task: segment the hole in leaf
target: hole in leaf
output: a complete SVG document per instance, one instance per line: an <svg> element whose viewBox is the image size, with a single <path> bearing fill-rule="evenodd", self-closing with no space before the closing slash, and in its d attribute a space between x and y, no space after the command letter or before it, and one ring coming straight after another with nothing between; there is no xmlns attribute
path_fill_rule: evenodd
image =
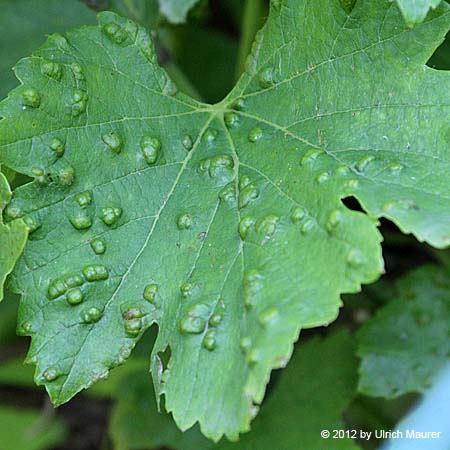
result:
<svg viewBox="0 0 450 450"><path fill-rule="evenodd" d="M364 211L360 203L356 197L352 196L347 196L349 197L346 197L341 200L344 205L349 209L353 211L364 212Z"/></svg>
<svg viewBox="0 0 450 450"><path fill-rule="evenodd" d="M341 5L348 15L349 14L350 14L355 6L356 0L340 0Z"/></svg>
<svg viewBox="0 0 450 450"><path fill-rule="evenodd" d="M10 184L12 190L13 190L20 186L33 182L33 178L27 175L20 173L16 172L14 177Z"/></svg>
<svg viewBox="0 0 450 450"><path fill-rule="evenodd" d="M161 351L157 353L157 357L158 357L161 363L162 370L165 371L167 368L169 361L171 357L171 351L170 346L167 346L164 351Z"/></svg>
<svg viewBox="0 0 450 450"><path fill-rule="evenodd" d="M450 31L446 36L446 37L442 44L437 48L429 60L426 65L432 68L440 70L446 70L450 69Z"/></svg>

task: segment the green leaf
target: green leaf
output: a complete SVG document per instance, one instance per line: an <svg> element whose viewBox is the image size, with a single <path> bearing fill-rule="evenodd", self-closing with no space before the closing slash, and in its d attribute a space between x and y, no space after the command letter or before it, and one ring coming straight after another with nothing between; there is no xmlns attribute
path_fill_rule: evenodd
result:
<svg viewBox="0 0 450 450"><path fill-rule="evenodd" d="M434 9L438 7L442 0L397 0L398 5L404 17L407 24L412 26L423 21L428 13L430 9Z"/></svg>
<svg viewBox="0 0 450 450"><path fill-rule="evenodd" d="M170 22L178 24L185 22L188 11L200 0L159 0L160 7L161 11Z"/></svg>
<svg viewBox="0 0 450 450"><path fill-rule="evenodd" d="M224 434L231 438L248 429L256 407L262 401L271 369L285 366L301 329L329 323L337 317L341 293L358 292L361 284L374 281L383 270L377 217L388 217L404 231L441 248L450 243L450 202L448 198L449 75L423 66L450 26L448 7L438 8L426 22L408 31L397 8L387 1L359 1L349 18L337 0L289 0L274 3L267 23L258 36L245 73L227 98L215 105L201 104L178 92L158 64L149 38L143 29L110 13L100 14L100 27L83 27L63 37L53 35L41 49L19 63L16 70L23 83L0 107L0 160L12 169L35 177L36 181L16 189L12 210L31 216L40 227L33 234L11 280L13 289L22 292L19 331L33 336L28 361L36 364L36 382L45 385L55 404L63 403L125 361L143 331L156 321L160 332L152 353L152 372L158 394L164 394L166 407L183 431L198 421L204 434L217 440ZM341 201L355 195L367 213L349 210Z"/></svg>
<svg viewBox="0 0 450 450"><path fill-rule="evenodd" d="M11 194L8 183L4 175L0 171L0 247L1 251L0 256L0 302L3 298L3 286L8 275L13 269L16 262L23 250L25 246L27 238L27 227L23 220L15 220L8 224L4 224L2 219L1 214L5 207L10 202Z"/></svg>
<svg viewBox="0 0 450 450"><path fill-rule="evenodd" d="M10 89L16 86L17 82L11 69L19 58L29 55L37 46L44 42L46 34L54 32L62 32L72 27L95 22L95 14L78 0L2 0L1 4L0 25L2 32L2 38L0 48L0 98L4 97Z"/></svg>
<svg viewBox="0 0 450 450"><path fill-rule="evenodd" d="M116 397L123 379L129 374L139 369L144 372L148 367L148 361L141 358L131 358L126 365L120 367L113 371L109 377L101 382L96 384L90 389L86 391L86 395L94 397L111 399ZM23 356L3 361L0 366L0 385L27 388L34 388L33 373L33 368L23 364Z"/></svg>
<svg viewBox="0 0 450 450"><path fill-rule="evenodd" d="M448 270L431 266L427 266L411 272L399 281L396 294L389 304L378 311L376 315L363 326L358 335L358 354L362 359L360 369L359 391L367 395L391 398L410 392L423 392L429 387L432 379L447 362L450 351L450 287Z"/></svg>
<svg viewBox="0 0 450 450"><path fill-rule="evenodd" d="M49 421L38 411L20 408L16 409L3 406L0 406L0 450L41 450L50 449L64 440L66 433L66 428L62 422L55 420Z"/></svg>
<svg viewBox="0 0 450 450"><path fill-rule="evenodd" d="M320 434L321 430L345 429L341 416L355 392L357 379L357 362L354 356L355 346L353 338L347 332L338 332L325 339L315 338L304 344L295 354L289 366L282 374L254 423L251 432L242 436L239 442L234 444L223 441L214 446L200 435L197 430L190 430L186 433L181 433L174 425L168 414L158 413L150 382L144 373L135 373L124 379L123 384L119 390L119 399L113 411L110 426L110 430L116 450L131 450L145 448L151 449L163 447L180 450L196 449L233 450L245 449L260 450L272 449L283 450L308 450L316 448L335 450L342 449L349 450L359 448L348 439L323 439Z"/></svg>

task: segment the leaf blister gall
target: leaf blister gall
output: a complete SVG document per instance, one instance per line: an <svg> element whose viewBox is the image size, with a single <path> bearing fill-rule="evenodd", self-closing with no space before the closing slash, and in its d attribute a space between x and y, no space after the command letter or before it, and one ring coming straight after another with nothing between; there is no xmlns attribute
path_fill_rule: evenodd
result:
<svg viewBox="0 0 450 450"><path fill-rule="evenodd" d="M22 93L22 101L23 107L24 109L28 107L31 108L39 108L39 107L41 103L41 97L39 93L36 89L32 88L26 88Z"/></svg>
<svg viewBox="0 0 450 450"><path fill-rule="evenodd" d="M67 302L71 305L76 305L82 302L84 297L83 294L82 290L78 288L75 288L68 291L66 296Z"/></svg>
<svg viewBox="0 0 450 450"><path fill-rule="evenodd" d="M75 170L71 167L66 167L59 170L58 175L59 183L63 186L69 186L73 184L75 177Z"/></svg>
<svg viewBox="0 0 450 450"><path fill-rule="evenodd" d="M78 204L82 208L86 207L92 203L92 195L90 191L84 191L86 192L82 192L75 195L75 200Z"/></svg>
<svg viewBox="0 0 450 450"><path fill-rule="evenodd" d="M98 281L105 280L110 276L106 267L102 265L90 265L90 266L83 267L82 272L85 278L88 282L93 282Z"/></svg>
<svg viewBox="0 0 450 450"><path fill-rule="evenodd" d="M177 219L177 227L181 230L185 229L189 229L191 228L193 223L193 216L187 213L182 213L184 214L179 215Z"/></svg>
<svg viewBox="0 0 450 450"><path fill-rule="evenodd" d="M106 251L106 244L104 240L99 238L96 238L91 241L90 245L95 254L100 255L104 254Z"/></svg>
<svg viewBox="0 0 450 450"><path fill-rule="evenodd" d="M190 135L185 135L182 140L182 144L184 148L188 151L190 151L193 147L194 144L193 143L192 139Z"/></svg>
<svg viewBox="0 0 450 450"><path fill-rule="evenodd" d="M121 218L123 211L121 208L115 207L105 207L101 209L100 217L101 219L105 224L106 225L111 226L115 224Z"/></svg>
<svg viewBox="0 0 450 450"><path fill-rule="evenodd" d="M58 81L60 81L62 76L63 70L62 66L58 63L53 61L43 61L42 64L41 69L43 74Z"/></svg>
<svg viewBox="0 0 450 450"><path fill-rule="evenodd" d="M150 165L154 164L157 160L161 149L161 144L160 140L154 137L149 137L147 136L142 138L141 143L141 148L142 154L146 162Z"/></svg>
<svg viewBox="0 0 450 450"><path fill-rule="evenodd" d="M103 313L102 312L99 308L95 307L90 307L81 311L80 316L81 320L85 323L88 324L92 324L98 322L101 318Z"/></svg>
<svg viewBox="0 0 450 450"><path fill-rule="evenodd" d="M159 288L157 284L153 283L145 286L143 294L144 299L146 300L150 303L156 305L157 303L157 298L158 290Z"/></svg>
<svg viewBox="0 0 450 450"><path fill-rule="evenodd" d="M37 219L32 216L28 215L23 218L23 220L27 228L29 235L30 235L41 227L42 225Z"/></svg>
<svg viewBox="0 0 450 450"><path fill-rule="evenodd" d="M50 150L51 150L59 157L63 156L65 151L65 144L58 138L53 138L50 143L49 146Z"/></svg>
<svg viewBox="0 0 450 450"><path fill-rule="evenodd" d="M123 141L121 135L115 132L112 131L110 132L102 135L102 140L106 145L109 149L115 153L119 153L122 151Z"/></svg>
<svg viewBox="0 0 450 450"><path fill-rule="evenodd" d="M86 112L87 104L88 97L85 91L78 89L73 91L71 102L68 106L69 112L73 117L77 117Z"/></svg>
<svg viewBox="0 0 450 450"><path fill-rule="evenodd" d="M92 219L84 212L78 212L77 215L70 217L70 221L74 228L78 230L84 230L90 228L92 225Z"/></svg>

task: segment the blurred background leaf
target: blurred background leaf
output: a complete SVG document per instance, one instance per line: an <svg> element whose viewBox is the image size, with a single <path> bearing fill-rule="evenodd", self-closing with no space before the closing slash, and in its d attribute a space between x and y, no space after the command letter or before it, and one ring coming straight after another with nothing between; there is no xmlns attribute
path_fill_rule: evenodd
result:
<svg viewBox="0 0 450 450"><path fill-rule="evenodd" d="M359 391L367 395L391 398L410 392L422 392L429 388L433 378L447 361L450 354L450 271L433 266L425 266L410 273L398 281L392 300L384 307L378 310L375 316L362 327L358 334L358 354L362 359L360 370Z"/></svg>
<svg viewBox="0 0 450 450"><path fill-rule="evenodd" d="M77 0L0 0L0 28L1 32L0 53L0 98L4 97L11 89L15 87L18 83L11 69L20 58L27 56L44 42L46 34L65 31L76 26L96 23L96 18L94 12Z"/></svg>
<svg viewBox="0 0 450 450"><path fill-rule="evenodd" d="M40 411L31 410L22 408L18 409L8 407L0 406L0 450L42 450L51 448L65 439L67 430L63 423L59 420L42 415Z"/></svg>
<svg viewBox="0 0 450 450"><path fill-rule="evenodd" d="M234 84L234 69L237 59L238 42L223 32L214 30L200 24L195 25L189 24L175 29L167 28L160 29L159 41L170 55L164 65L166 66L175 63L196 89L203 100L214 103L220 101L231 89Z"/></svg>
<svg viewBox="0 0 450 450"><path fill-rule="evenodd" d="M196 426L184 433L179 430L170 416L165 413L158 413L152 380L148 372L136 371L123 379L117 391L118 400L111 414L109 430L115 450L157 449L161 447L177 450L204 450L211 449L214 444L203 436Z"/></svg>
<svg viewBox="0 0 450 450"><path fill-rule="evenodd" d="M175 23L181 23L185 22L188 11L200 0L159 0L159 3L161 11L167 18L170 22Z"/></svg>

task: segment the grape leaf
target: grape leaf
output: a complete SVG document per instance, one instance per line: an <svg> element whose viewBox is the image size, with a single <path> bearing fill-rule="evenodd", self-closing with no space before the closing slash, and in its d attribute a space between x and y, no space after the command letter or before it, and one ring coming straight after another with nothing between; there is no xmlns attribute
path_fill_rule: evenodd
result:
<svg viewBox="0 0 450 450"><path fill-rule="evenodd" d="M79 1L69 0L2 0L1 4L0 25L2 32L2 39L0 47L0 97L3 98L17 83L11 68L18 59L28 55L40 44L44 42L46 34L53 32L62 32L72 27L95 22L95 14Z"/></svg>
<svg viewBox="0 0 450 450"><path fill-rule="evenodd" d="M320 434L321 430L346 429L341 418L342 413L355 393L357 381L357 365L354 339L346 332L340 331L324 339L314 338L305 343L294 355L289 366L281 375L254 422L251 432L240 437L239 443L229 443L224 440L214 446L211 442L204 440L196 429L181 434L167 414L158 414L149 379L142 373L131 374L123 380L123 385L118 391L118 401L114 408L110 424L110 430L115 450L154 449L162 447L180 450L199 449L222 450L264 450L268 449L287 450L308 450L316 448L335 450L342 449L349 450L359 448L349 439L323 439Z"/></svg>
<svg viewBox="0 0 450 450"><path fill-rule="evenodd" d="M188 11L200 0L159 0L159 3L162 14L171 22L177 24L185 22Z"/></svg>
<svg viewBox="0 0 450 450"><path fill-rule="evenodd" d="M435 8L443 1L441 0L397 0L398 5L402 13L407 24L411 26L416 24L422 22L425 18L430 9Z"/></svg>
<svg viewBox="0 0 450 450"><path fill-rule="evenodd" d="M54 421L50 422L36 410L30 410L22 408L18 409L11 408L4 406L0 406L0 450L42 450L52 448L63 441L67 431L65 425L59 421Z"/></svg>
<svg viewBox="0 0 450 450"><path fill-rule="evenodd" d="M10 200L11 196L11 192L5 176L0 171L0 302L3 298L3 286L8 275L13 269L16 262L23 250L25 246L27 238L27 227L23 220L16 220L8 224L4 224L1 215L1 213Z"/></svg>
<svg viewBox="0 0 450 450"><path fill-rule="evenodd" d="M0 161L15 170L36 177L34 182L16 189L14 200L6 212L8 217L26 214L37 224L11 280L11 288L21 293L19 332L33 336L28 361L36 364L36 382L45 385L55 405L63 403L125 361L144 330L157 321L160 332L152 353L152 373L158 394L164 394L166 407L183 431L199 421L203 433L217 441L224 433L231 438L248 429L273 368L285 366L301 329L329 323L337 317L341 293L359 291L361 283L373 282L383 270L377 217L386 216L407 232L440 248L450 243L450 213L448 193L449 75L423 66L450 26L449 7L441 6L422 24L408 31L396 6L387 1L359 1L348 17L338 0L273 2L269 19L258 36L244 74L227 98L215 105L201 104L180 93L158 65L150 39L142 28L109 12L99 15L100 26L80 28L63 36L52 36L32 57L22 60L15 69L22 83L0 106ZM358 198L366 213L350 210L341 200L349 195Z"/></svg>
<svg viewBox="0 0 450 450"><path fill-rule="evenodd" d="M86 391L86 395L94 397L111 399L116 397L118 392L119 386L122 382L123 378L126 378L128 374L134 372L138 369L142 371L148 369L148 361L141 358L131 358L126 365L121 366L112 372L108 379L96 384L90 389ZM35 385L33 379L33 368L23 364L23 356L8 359L0 364L0 385L18 387L32 389Z"/></svg>
<svg viewBox="0 0 450 450"><path fill-rule="evenodd" d="M423 392L430 384L434 375L447 363L450 352L450 287L448 270L432 266L427 266L411 272L399 281L397 289L398 294L370 320L363 326L358 335L358 354L362 359L360 369L359 391L367 395L391 398L410 392Z"/></svg>

